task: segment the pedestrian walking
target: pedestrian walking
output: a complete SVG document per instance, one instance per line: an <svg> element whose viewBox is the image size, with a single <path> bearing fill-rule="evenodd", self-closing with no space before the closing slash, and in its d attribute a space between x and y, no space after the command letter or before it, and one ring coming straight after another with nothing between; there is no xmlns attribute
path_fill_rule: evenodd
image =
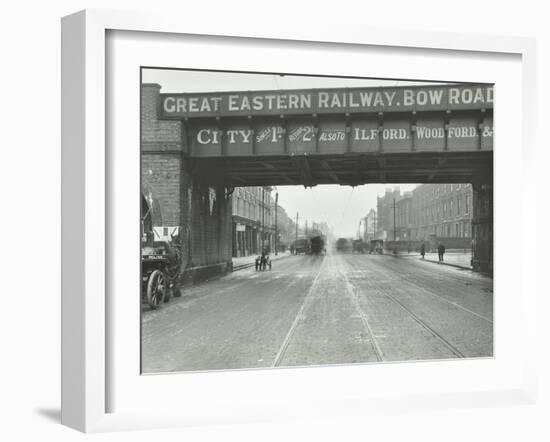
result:
<svg viewBox="0 0 550 442"><path fill-rule="evenodd" d="M424 259L426 250L425 244L423 243L422 242L420 249L421 258Z"/></svg>
<svg viewBox="0 0 550 442"><path fill-rule="evenodd" d="M264 270L266 269L267 259L267 253L264 251L263 251L261 256L260 265L260 270Z"/></svg>
<svg viewBox="0 0 550 442"><path fill-rule="evenodd" d="M442 262L444 261L445 246L441 243L439 243L438 248L438 253L439 261Z"/></svg>

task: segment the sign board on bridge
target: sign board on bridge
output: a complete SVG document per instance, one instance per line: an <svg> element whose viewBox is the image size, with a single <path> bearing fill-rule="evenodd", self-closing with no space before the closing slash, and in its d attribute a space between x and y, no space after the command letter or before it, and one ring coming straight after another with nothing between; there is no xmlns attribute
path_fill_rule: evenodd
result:
<svg viewBox="0 0 550 442"><path fill-rule="evenodd" d="M380 124L376 119L358 118L351 121L347 127L344 118L333 118L319 123L317 129L313 121L303 120L299 122L289 121L285 127L280 123L261 123L256 127L244 124L222 128L206 123L188 128L192 156L230 156L308 154L334 154L347 152L362 153L386 153L409 152L435 152L447 150L460 151L493 150L493 125L492 116L486 116L480 121L479 117L467 116L451 116L446 124L443 117L430 115L426 117L417 117L414 123L404 118L387 118Z"/></svg>
<svg viewBox="0 0 550 442"><path fill-rule="evenodd" d="M381 88L316 89L302 90L255 91L241 92L172 94L161 94L161 118L175 119L192 118L254 116L284 115L347 114L382 112L428 111L455 110L489 109L493 107L493 87L489 85L443 85L432 86Z"/></svg>

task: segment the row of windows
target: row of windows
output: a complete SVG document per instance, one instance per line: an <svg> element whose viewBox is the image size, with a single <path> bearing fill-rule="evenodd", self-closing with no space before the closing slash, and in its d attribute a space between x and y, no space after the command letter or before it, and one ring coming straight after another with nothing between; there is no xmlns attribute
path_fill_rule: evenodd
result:
<svg viewBox="0 0 550 442"><path fill-rule="evenodd" d="M457 194L451 194L444 197L429 197L421 199L416 199L412 202L414 202L414 206L422 208L431 205L435 203L440 204L454 200L457 198L464 198L464 196L468 196L470 198L471 193L467 192L462 192Z"/></svg>
<svg viewBox="0 0 550 442"><path fill-rule="evenodd" d="M257 204L253 204L247 201L240 198L234 198L233 205L234 203L234 208L233 213L244 218L255 220L261 222L261 206ZM273 211L271 207L266 206L264 210L264 223L268 225L272 222Z"/></svg>
<svg viewBox="0 0 550 442"><path fill-rule="evenodd" d="M262 187L239 187L235 189L234 194L235 198L239 198L252 203L260 203L262 200ZM266 191L264 195L266 205L270 202L274 205L274 200L269 191Z"/></svg>
<svg viewBox="0 0 550 442"><path fill-rule="evenodd" d="M457 197L444 202L443 204L434 204L428 207L422 208L420 211L416 210L416 219L421 224L453 218L453 217L469 215L471 210L470 204L471 204L469 195L465 195L462 197Z"/></svg>
<svg viewBox="0 0 550 442"><path fill-rule="evenodd" d="M413 192L418 193L422 193L423 195L427 195L436 196L440 194L449 193L463 189L467 189L471 188L471 184L468 183L464 184L459 183L457 184L453 184L423 185L413 190Z"/></svg>
<svg viewBox="0 0 550 442"><path fill-rule="evenodd" d="M422 238L429 234L433 234L438 237L457 238L469 238L471 235L471 225L468 221L463 223L451 223L436 225L431 226L426 229L419 229L413 232L412 236L418 238Z"/></svg>
<svg viewBox="0 0 550 442"><path fill-rule="evenodd" d="M417 224L424 224L432 222L470 214L470 196L465 194L463 198L459 197L454 198L441 204L433 204L420 210L402 210L402 208L397 208L396 219L396 223L399 225L409 225L411 217L412 218L417 221Z"/></svg>
<svg viewBox="0 0 550 442"><path fill-rule="evenodd" d="M428 204L435 199L442 197L445 195L454 193L462 189L467 191L471 189L471 184L445 184L443 185L438 185L427 187L423 187L428 185L426 185L419 187L413 191L414 195L412 199L417 201L421 204Z"/></svg>

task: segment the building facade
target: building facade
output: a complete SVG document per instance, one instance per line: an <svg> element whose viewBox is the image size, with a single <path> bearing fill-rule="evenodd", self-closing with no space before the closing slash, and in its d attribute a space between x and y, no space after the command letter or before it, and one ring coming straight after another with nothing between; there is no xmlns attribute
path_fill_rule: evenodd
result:
<svg viewBox="0 0 550 442"><path fill-rule="evenodd" d="M377 212L372 208L363 219L363 241L368 242L376 238L376 234Z"/></svg>
<svg viewBox="0 0 550 442"><path fill-rule="evenodd" d="M395 209L402 197L399 185L394 187L385 189L385 194L381 197L377 197L377 218L376 235L377 239L389 240L393 240L396 233L394 227L398 224L393 222L396 214Z"/></svg>
<svg viewBox="0 0 550 442"><path fill-rule="evenodd" d="M396 204L396 212L395 221L396 219L395 239L399 241L408 241L413 240L412 233L414 227L413 218L413 194L410 192L405 192Z"/></svg>
<svg viewBox="0 0 550 442"><path fill-rule="evenodd" d="M290 247L291 243L295 240L296 234L296 223L294 219L290 218L283 206L279 204L277 206L277 226L278 242L279 250L285 250Z"/></svg>
<svg viewBox="0 0 550 442"><path fill-rule="evenodd" d="M401 193L399 188L387 189L384 196L378 198L377 204L378 214L377 238L388 240L409 241L425 241L431 244L440 241L444 242L447 248L469 248L472 235L472 223L473 213L472 206L473 192L471 184L423 184L418 186L411 192Z"/></svg>
<svg viewBox="0 0 550 442"><path fill-rule="evenodd" d="M192 174L186 161L184 140L181 121L168 121L159 119L160 99L160 86L156 84L142 84L141 89L141 135L140 139L141 161L141 237L144 245L157 241L171 241L179 249L181 258L181 283L191 283L231 270L231 224L232 208L228 190L221 184L206 184Z"/></svg>
<svg viewBox="0 0 550 442"><path fill-rule="evenodd" d="M472 205L473 192L471 184L424 184L413 190L413 199L412 214L414 227L411 232L412 239L425 240L432 238L444 239L448 243L448 247L460 247L469 246L472 234L472 220L473 216Z"/></svg>
<svg viewBox="0 0 550 442"><path fill-rule="evenodd" d="M275 219L276 202L271 187L236 187L232 195L233 202L232 229L232 253L233 257L247 256L261 253L262 249L274 250L276 230Z"/></svg>

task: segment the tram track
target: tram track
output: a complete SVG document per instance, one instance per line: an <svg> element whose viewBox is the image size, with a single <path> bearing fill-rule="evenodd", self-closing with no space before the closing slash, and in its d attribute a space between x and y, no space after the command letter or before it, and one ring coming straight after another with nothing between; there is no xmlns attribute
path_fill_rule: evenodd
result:
<svg viewBox="0 0 550 442"><path fill-rule="evenodd" d="M304 317L304 312L313 300L315 296L315 289L317 289L322 271L325 265L325 259L323 259L312 283L297 314L286 335L271 365L273 367L279 366L285 355L291 339L294 334L298 324Z"/></svg>
<svg viewBox="0 0 550 442"><path fill-rule="evenodd" d="M493 320L488 318L485 316L473 311L462 305L452 301L443 296L440 295L426 288L410 279L407 279L407 283L417 288L424 294L438 299L455 307L475 316L493 325Z"/></svg>
<svg viewBox="0 0 550 442"><path fill-rule="evenodd" d="M449 300L442 296L432 292L424 288L420 285L412 281L408 280L408 283L414 286L419 289L423 293L430 296L437 298L453 306L470 314L491 324L493 324L493 320L490 319L467 308L459 304Z"/></svg>
<svg viewBox="0 0 550 442"><path fill-rule="evenodd" d="M390 294L388 289L384 287L373 279L370 281L374 287L378 290L378 292L397 305L404 311L420 326L427 331L452 353L459 358L464 358L466 357L461 351L438 332L425 321L417 315L400 301ZM357 269L357 264L347 261L354 269Z"/></svg>
<svg viewBox="0 0 550 442"><path fill-rule="evenodd" d="M350 282L345 272L341 272L345 281L347 290L354 305L354 307L359 316L368 335L369 335L371 346L378 362L384 361L384 354L372 330L370 323L369 318L366 312L361 308L355 286Z"/></svg>
<svg viewBox="0 0 550 442"><path fill-rule="evenodd" d="M382 294L400 307L406 312L407 312L412 319L437 339L450 351L459 358L465 358L466 356L452 344L423 320L402 303L393 296L389 294L387 289L383 288L378 284L374 284L377 288Z"/></svg>
<svg viewBox="0 0 550 442"><path fill-rule="evenodd" d="M318 297L319 289L322 285L319 278L323 275L325 264L325 258L322 263L295 318L285 337L273 362L272 367L280 366L285 356L290 343L294 336L300 322L306 319L305 312ZM368 315L362 308L355 288L346 275L346 271L342 269L338 271L338 276L343 279L346 292L357 315L360 319L364 329L368 337L368 341L377 362L382 362L385 360L384 353L373 332Z"/></svg>
<svg viewBox="0 0 550 442"><path fill-rule="evenodd" d="M448 299L445 297L437 294L427 289L421 285L413 281L409 278L406 282L420 290L424 294L436 298L444 302L468 313L493 325L493 320L472 310ZM350 263L354 269L354 270L358 269L363 270L354 263Z"/></svg>

